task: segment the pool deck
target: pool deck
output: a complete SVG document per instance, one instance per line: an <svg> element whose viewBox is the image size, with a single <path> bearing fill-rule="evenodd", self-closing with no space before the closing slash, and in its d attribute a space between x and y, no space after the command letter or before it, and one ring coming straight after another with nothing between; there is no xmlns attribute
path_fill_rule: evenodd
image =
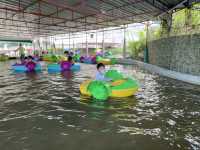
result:
<svg viewBox="0 0 200 150"><path fill-rule="evenodd" d="M188 74L178 72L166 69L150 64L149 64L139 61L131 59L118 59L118 63L121 64L134 65L138 65L140 67L153 73L156 73L162 76L168 77L174 79L189 83L191 84L200 85L200 76L196 76Z"/></svg>

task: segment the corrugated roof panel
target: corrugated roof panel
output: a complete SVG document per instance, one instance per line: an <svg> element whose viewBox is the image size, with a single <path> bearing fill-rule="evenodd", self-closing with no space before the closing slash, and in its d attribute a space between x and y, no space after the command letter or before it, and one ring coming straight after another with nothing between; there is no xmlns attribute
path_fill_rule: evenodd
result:
<svg viewBox="0 0 200 150"><path fill-rule="evenodd" d="M179 3L184 0L117 0L89 0L85 1L75 0L41 0L43 1L35 0L0 0L0 26L5 29L5 34L14 35L18 34L21 30L21 33L27 36L27 34L34 35L40 35L59 34L68 32L83 31L87 30L103 28L144 21L149 20L158 15L170 9ZM3 32L4 30L0 31Z"/></svg>

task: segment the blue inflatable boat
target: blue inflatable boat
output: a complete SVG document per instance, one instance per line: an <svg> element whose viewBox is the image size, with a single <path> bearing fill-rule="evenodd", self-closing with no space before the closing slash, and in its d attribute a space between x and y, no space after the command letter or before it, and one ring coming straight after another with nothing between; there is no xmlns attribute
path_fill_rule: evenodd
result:
<svg viewBox="0 0 200 150"><path fill-rule="evenodd" d="M12 64L12 69L17 72L29 72L30 71L28 67L26 65L20 64L14 64L13 66ZM42 70L41 67L42 66L38 63L32 71L37 71L38 72Z"/></svg>
<svg viewBox="0 0 200 150"><path fill-rule="evenodd" d="M80 69L80 65L79 64L75 64L73 65L68 69L63 69L60 64L49 64L47 67L49 72L61 72L66 70L73 71L79 71Z"/></svg>

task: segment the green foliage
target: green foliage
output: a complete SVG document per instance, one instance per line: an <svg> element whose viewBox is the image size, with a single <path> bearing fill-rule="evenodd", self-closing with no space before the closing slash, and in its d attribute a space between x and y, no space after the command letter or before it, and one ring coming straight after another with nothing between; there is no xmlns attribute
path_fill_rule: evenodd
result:
<svg viewBox="0 0 200 150"><path fill-rule="evenodd" d="M123 51L123 49L121 48L108 48L110 49L106 49L114 55L117 55L122 53Z"/></svg>
<svg viewBox="0 0 200 150"><path fill-rule="evenodd" d="M178 30L178 29L179 29L188 25L190 26L193 25L200 25L200 12L199 7L200 9L200 4L193 4L193 6L192 7L188 9L188 8L183 9L174 13L173 16L173 22L172 27ZM178 32L180 31L176 31Z"/></svg>
<svg viewBox="0 0 200 150"><path fill-rule="evenodd" d="M195 33L199 32L200 18L200 5L198 2L197 4L193 4L191 8L185 8L174 13L173 12L172 19L172 27L169 33L167 30L167 25L165 21L161 21L160 26L161 27L150 27L148 36L148 40L153 40L158 39L166 35L166 34L169 35L173 36L185 34L192 34L191 31L192 28L192 32ZM189 33L188 31L189 28Z"/></svg>
<svg viewBox="0 0 200 150"><path fill-rule="evenodd" d="M161 28L159 26L157 29L156 27L153 33L154 37L158 39L159 38L161 37Z"/></svg>
<svg viewBox="0 0 200 150"><path fill-rule="evenodd" d="M173 18L172 27L175 28L180 28L185 26L185 22L186 18L185 14L185 10L183 10L185 9L181 10L173 14Z"/></svg>
<svg viewBox="0 0 200 150"><path fill-rule="evenodd" d="M139 34L138 35L139 39L138 40L128 41L128 49L131 53L133 58L137 58L139 56L139 52L140 54L144 49L146 46L146 31L141 31L137 33Z"/></svg>
<svg viewBox="0 0 200 150"><path fill-rule="evenodd" d="M0 61L5 61L9 59L9 57L8 56L4 54L0 54Z"/></svg>
<svg viewBox="0 0 200 150"><path fill-rule="evenodd" d="M192 15L192 25L200 25L200 4L196 4L193 6Z"/></svg>

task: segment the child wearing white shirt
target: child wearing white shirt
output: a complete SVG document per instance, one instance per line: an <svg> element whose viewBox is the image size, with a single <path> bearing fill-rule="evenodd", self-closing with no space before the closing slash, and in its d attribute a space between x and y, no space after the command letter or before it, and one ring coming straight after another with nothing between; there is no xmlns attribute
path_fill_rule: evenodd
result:
<svg viewBox="0 0 200 150"><path fill-rule="evenodd" d="M98 65L97 63L97 71L95 79L101 81L110 81L112 80L106 77L105 76L105 65L103 63L99 63Z"/></svg>

